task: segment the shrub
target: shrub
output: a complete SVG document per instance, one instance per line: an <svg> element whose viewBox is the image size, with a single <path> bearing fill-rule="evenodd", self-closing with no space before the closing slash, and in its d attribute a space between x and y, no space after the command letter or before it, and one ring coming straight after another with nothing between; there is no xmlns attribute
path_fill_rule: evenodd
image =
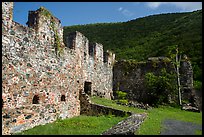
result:
<svg viewBox="0 0 204 137"><path fill-rule="evenodd" d="M127 93L122 91L116 91L116 94L117 98L122 99L126 99Z"/></svg>
<svg viewBox="0 0 204 137"><path fill-rule="evenodd" d="M117 101L117 102L121 104L126 105L128 104L128 101L126 97L127 97L127 93L122 91L116 91Z"/></svg>
<svg viewBox="0 0 204 137"><path fill-rule="evenodd" d="M202 89L202 82L200 81L194 81L194 88L197 90L201 91Z"/></svg>
<svg viewBox="0 0 204 137"><path fill-rule="evenodd" d="M158 106L160 104L165 103L169 103L169 99L168 96L175 96L176 87L175 78L173 74L167 73L165 68L164 67L161 71L160 75L158 76L150 72L145 74L145 83L147 88L148 100L148 104Z"/></svg>

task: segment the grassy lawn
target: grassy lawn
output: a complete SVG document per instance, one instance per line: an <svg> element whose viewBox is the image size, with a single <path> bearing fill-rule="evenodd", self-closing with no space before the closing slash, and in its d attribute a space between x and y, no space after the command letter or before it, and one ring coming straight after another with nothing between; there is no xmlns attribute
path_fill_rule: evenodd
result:
<svg viewBox="0 0 204 137"><path fill-rule="evenodd" d="M160 106L160 107L147 110L139 109L137 108L124 106L116 104L113 100L107 100L103 98L95 97L93 97L91 98L92 102L108 106L115 108L133 112L138 113L146 112L149 115L141 125L139 129L137 134L142 135L159 135L162 129L162 122L166 119L174 119L189 122L195 123L201 125L202 125L202 112L200 113L185 111L181 110L178 108L176 108L168 106ZM200 134L200 130L199 132L198 130L196 134Z"/></svg>
<svg viewBox="0 0 204 137"><path fill-rule="evenodd" d="M81 116L70 118L71 119L58 120L52 123L51 123L44 125L37 126L31 129L15 134L18 135L99 135L103 132L110 128L117 123L125 118L125 117L104 116L98 116L100 117L95 116L91 116L79 115Z"/></svg>
<svg viewBox="0 0 204 137"><path fill-rule="evenodd" d="M160 133L162 129L162 122L166 119L174 119L182 121L190 122L195 123L201 125L202 125L202 113L191 112L180 110L179 108L175 108L166 106L161 106L163 107L156 108L149 110L147 110L148 116L146 119L142 124L138 132L138 134L143 135L155 135L160 134Z"/></svg>
<svg viewBox="0 0 204 137"><path fill-rule="evenodd" d="M81 115L81 116L70 118L71 119L58 120L52 123L35 127L26 131L17 134L32 135L57 135L55 134L62 135L99 135L103 132L110 128L117 123L122 120L126 118L124 117L116 117L111 115L109 116L89 116ZM137 132L138 135L159 135L162 129L162 122L166 119L174 119L188 122L192 122L197 124L202 125L202 112L200 113L184 111L179 109L180 108L175 108L168 106L161 106L158 108L154 108L147 110L130 107L125 106L116 104L113 100L108 100L103 98L95 97L91 97L91 101L97 104L100 104L122 110L129 111L136 113L147 113L147 117L143 123L141 124L139 129ZM202 131L198 130L194 133L197 135L201 135Z"/></svg>
<svg viewBox="0 0 204 137"><path fill-rule="evenodd" d="M196 130L195 133L195 135L202 135L202 131L200 130Z"/></svg>

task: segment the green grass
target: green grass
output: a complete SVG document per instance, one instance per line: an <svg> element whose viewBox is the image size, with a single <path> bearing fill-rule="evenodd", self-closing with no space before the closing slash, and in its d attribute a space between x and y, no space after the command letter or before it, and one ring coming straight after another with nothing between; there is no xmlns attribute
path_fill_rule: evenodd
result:
<svg viewBox="0 0 204 137"><path fill-rule="evenodd" d="M124 106L116 104L113 100L107 100L103 98L96 97L92 97L91 100L95 103L104 105L119 109L127 111L135 112L136 113L140 113L144 112L147 113L148 116L147 117L141 125L138 131L137 130L137 134L142 135L159 135L163 129L162 126L162 122L166 119L173 119L182 121L191 122L197 124L202 125L202 112L200 113L185 111L178 108L176 108L168 106L159 106L158 108L154 108L147 110L139 109L137 108Z"/></svg>
<svg viewBox="0 0 204 137"><path fill-rule="evenodd" d="M114 125L126 118L127 117L116 117L111 115L107 116L91 116L79 115L81 116L70 118L71 119L58 120L52 123L47 124L38 126L23 132L17 134L26 135L99 135L103 132L110 128ZM140 126L139 130L137 132L138 135L159 135L163 129L162 122L166 119L174 119L183 121L190 122L197 124L202 125L202 112L200 113L185 111L181 110L178 108L176 108L168 106L159 106L158 108L154 108L147 110L130 107L116 104L116 102L112 100L108 100L103 98L95 97L91 97L91 101L94 103L103 105L111 107L116 109L128 111L136 113L147 113L147 117L144 121ZM195 132L196 135L201 135L203 131L197 130Z"/></svg>
<svg viewBox="0 0 204 137"><path fill-rule="evenodd" d="M91 97L91 101L96 104L100 104L106 106L107 106L120 110L128 111L136 113L141 113L146 112L145 110L132 107L128 107L123 105L115 104L117 103L113 100L107 100L107 99L94 96L95 97Z"/></svg>
<svg viewBox="0 0 204 137"><path fill-rule="evenodd" d="M202 131L200 130L196 130L195 133L195 135L202 135Z"/></svg>
<svg viewBox="0 0 204 137"><path fill-rule="evenodd" d="M111 116L89 116L82 115L68 119L60 120L55 121L55 122L44 125L37 126L31 129L15 134L18 135L99 135L103 132L110 128L117 123L125 118L126 117L116 117L109 115Z"/></svg>
<svg viewBox="0 0 204 137"><path fill-rule="evenodd" d="M202 125L202 113L191 112L180 110L179 108L175 108L166 106L160 106L159 108L155 108L150 110L147 110L148 116L144 122L142 123L140 128L139 129L138 134L143 135L156 135L160 134L163 129L162 122L166 119L172 119L189 122L195 123L201 125Z"/></svg>

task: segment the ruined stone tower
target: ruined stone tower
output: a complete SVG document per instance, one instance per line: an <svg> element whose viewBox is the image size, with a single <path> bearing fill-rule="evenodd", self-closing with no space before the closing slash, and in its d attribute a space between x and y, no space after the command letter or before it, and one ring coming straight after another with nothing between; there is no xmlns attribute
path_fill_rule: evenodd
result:
<svg viewBox="0 0 204 137"><path fill-rule="evenodd" d="M2 130L3 134L10 134L31 128L35 126L55 121L58 118L68 118L80 115L80 109L83 104L80 100L79 95L82 91L90 95L94 95L111 99L112 94L112 70L115 56L112 52L103 52L103 45L96 43L89 43L89 41L81 32L73 32L66 38L67 48L63 42L63 28L61 27L60 20L53 16L49 11L42 7L35 11L29 11L27 27L13 21L12 16L13 2L2 2L2 104Z"/></svg>

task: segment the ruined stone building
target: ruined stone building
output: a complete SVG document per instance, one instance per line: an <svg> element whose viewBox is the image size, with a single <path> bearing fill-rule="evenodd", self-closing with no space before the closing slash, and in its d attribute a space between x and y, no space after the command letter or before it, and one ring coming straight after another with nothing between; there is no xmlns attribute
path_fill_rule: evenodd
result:
<svg viewBox="0 0 204 137"><path fill-rule="evenodd" d="M174 84L177 85L177 76L175 72L175 69L170 60L166 57L152 57L147 60L148 61L142 62L137 62L129 60L126 60L116 61L113 68L113 91L119 90L127 93L127 97L129 100L141 102L145 103L149 102L148 100L147 89L145 83L145 76L148 72L152 72L156 75L160 74L162 69L165 68L168 73L173 75L175 79ZM182 98L183 100L187 100L192 97L194 91L193 88L193 73L191 63L187 60L183 60L181 61L180 74L180 78L181 88ZM178 101L178 98L172 96L169 98L169 102L176 101ZM115 96L115 91L114 94Z"/></svg>
<svg viewBox="0 0 204 137"><path fill-rule="evenodd" d="M49 11L42 7L35 11L29 11L28 18L27 27L13 21L13 2L2 2L2 134L10 134L31 128L35 126L52 122L59 118L69 118L80 115L86 107L83 103L86 98L80 95L93 95L103 97L108 99L112 99L114 90L119 90L127 92L130 99L137 100L141 100L145 95L144 78L144 74L149 71L157 71L153 63L149 62L143 63L133 67L123 64L121 60L115 63L115 55L109 51L103 51L103 45L96 43L90 43L88 39L80 32L73 32L65 39L66 45L63 41L63 29L59 19L53 16ZM187 62L183 64L183 79L181 79L186 86L185 90L188 91L193 88L192 69L190 64Z"/></svg>
<svg viewBox="0 0 204 137"><path fill-rule="evenodd" d="M84 92L90 95L97 95L111 100L112 92L112 71L115 55L109 51L105 52L103 50L103 45L96 43L89 43L89 41L84 35L79 32L73 32L67 39L67 48L63 42L63 29L60 23L60 20L50 14L51 13L42 7L35 11L30 11L28 17L27 27L13 21L13 2L2 2L2 130L3 134L8 134L23 130L54 121L58 118L68 118L80 115L80 103L79 96L80 92Z"/></svg>

